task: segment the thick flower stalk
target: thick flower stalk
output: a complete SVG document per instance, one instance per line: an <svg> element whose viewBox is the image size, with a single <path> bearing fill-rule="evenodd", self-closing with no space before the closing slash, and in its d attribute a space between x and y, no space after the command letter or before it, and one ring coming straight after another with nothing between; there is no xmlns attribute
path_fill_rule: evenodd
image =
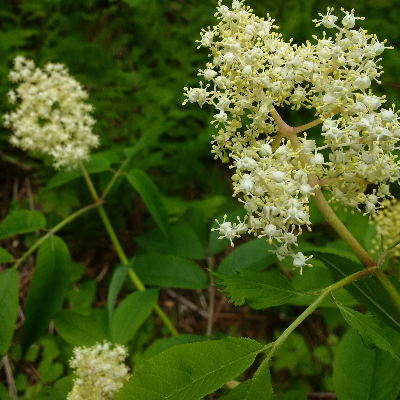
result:
<svg viewBox="0 0 400 400"><path fill-rule="evenodd" d="M231 162L234 173L232 177L234 193L244 205L248 215L245 220L234 223L224 220L218 228L221 236L232 240L246 231L277 245L276 254L279 260L291 255L294 266L302 268L308 259L295 249L298 235L311 225L308 203L316 188L324 188L330 192L330 200L372 214L381 207L382 199L390 195L389 184L399 180L400 170L391 151L397 147L400 136L400 126L395 108L381 108L385 98L373 95L370 88L372 81L377 80L382 73L378 58L387 46L363 29L354 29L357 18L352 12L343 11L344 15L340 21L331 8L316 24L335 31L333 38L324 32L322 38L314 37L314 44L307 42L299 46L284 41L269 15L265 19L257 17L242 1L233 1L231 9L220 2L215 15L220 21L218 25L201 32L200 46L209 48L211 60L199 73L208 83L197 88L185 88L186 102L212 105L216 111L212 122L219 132L213 137L213 153L224 162ZM316 120L296 128L291 127L282 120L275 108L289 105L294 110L304 107L315 110ZM323 145L318 147L315 140L308 140L306 130L321 123ZM368 184L374 184L373 192L366 195L365 190Z"/></svg>
<svg viewBox="0 0 400 400"><path fill-rule="evenodd" d="M106 342L102 344L97 344L89 348L83 347L74 347L74 356L70 361L71 368L76 369L73 389L68 395L67 400L107 400L112 399L117 391L127 382L130 377L128 369L123 363L127 355L127 349L123 346L117 345L113 346L111 343Z"/></svg>
<svg viewBox="0 0 400 400"><path fill-rule="evenodd" d="M4 116L4 126L12 129L13 133L9 139L12 144L22 149L49 155L54 159L53 167L57 169L64 166L75 166L78 161L88 159L91 148L99 146L99 137L92 133L92 127L95 122L91 115L93 107L83 101L89 96L76 80L70 76L66 68L61 64L47 64L43 70L36 68L34 62L20 56L14 59L14 69L10 71L9 76L10 80L19 85L16 89L8 92L9 101L13 104L19 103L18 108Z"/></svg>

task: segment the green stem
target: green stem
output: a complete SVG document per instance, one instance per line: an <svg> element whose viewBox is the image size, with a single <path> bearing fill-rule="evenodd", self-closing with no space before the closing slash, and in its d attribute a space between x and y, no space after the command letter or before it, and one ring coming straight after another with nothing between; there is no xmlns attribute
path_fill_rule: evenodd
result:
<svg viewBox="0 0 400 400"><path fill-rule="evenodd" d="M32 245L19 259L15 261L14 268L18 268L19 265L31 254L49 237L53 235L63 227L70 222L76 218L84 213L101 205L101 201L99 203L86 206L75 212L66 218L50 230L43 236Z"/></svg>
<svg viewBox="0 0 400 400"><path fill-rule="evenodd" d="M102 200L106 197L118 178L122 175L122 172L126 167L135 153L133 151L124 161L120 166L118 170L116 171L108 184L100 197L101 201Z"/></svg>
<svg viewBox="0 0 400 400"><path fill-rule="evenodd" d="M363 247L358 242L334 212L323 195L318 185L318 179L314 173L308 173L309 183L314 189L313 193L314 193L313 199L318 208L326 220L345 242L352 250L366 268L376 266L376 263ZM291 127L285 123L275 109L271 110L271 114L277 123L278 128L291 143L294 149L297 150L301 148L301 144L300 141L294 132L295 128ZM310 164L309 157L300 150L299 155L301 164L305 167Z"/></svg>
<svg viewBox="0 0 400 400"><path fill-rule="evenodd" d="M324 289L316 300L299 316L295 320L280 336L273 344L271 349L263 363L268 362L273 355L276 349L281 346L290 334L312 313L313 313L323 300L325 298L335 291L342 288L348 284L353 282L359 279L379 272L379 268L375 266L375 267L368 268L357 272L335 283Z"/></svg>
<svg viewBox="0 0 400 400"><path fill-rule="evenodd" d="M366 269L377 266L377 264L367 252L354 237L334 212L323 195L318 184L318 179L313 172L308 173L309 183L314 189L312 198L320 211L326 220L356 255ZM291 143L294 149L297 150L301 148L301 143L295 133L296 128L291 127L285 123L277 111L273 107L271 114L277 123L278 129L278 133L282 133ZM395 308L400 312L400 295L380 269L376 274L376 280L384 291L390 298ZM310 164L308 156L303 151L299 151L299 157L301 164L305 167Z"/></svg>
<svg viewBox="0 0 400 400"><path fill-rule="evenodd" d="M128 266L129 262L122 248L113 228L109 219L102 205L98 195L94 187L93 183L82 162L79 162L79 166L82 172L84 178L86 182L95 204L98 204L98 211L108 233L112 243L122 264ZM155 305L154 309L160 318L165 324L170 331L173 336L178 336L179 334L170 320L160 307L157 305ZM138 290L142 291L147 290L143 284L132 268L130 268L128 273L133 283Z"/></svg>

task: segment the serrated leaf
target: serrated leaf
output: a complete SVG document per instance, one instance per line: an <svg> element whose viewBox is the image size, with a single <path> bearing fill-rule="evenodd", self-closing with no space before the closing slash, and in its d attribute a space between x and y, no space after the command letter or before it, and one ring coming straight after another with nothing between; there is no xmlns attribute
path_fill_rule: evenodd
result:
<svg viewBox="0 0 400 400"><path fill-rule="evenodd" d="M228 395L221 397L221 400L274 400L273 391L271 381L271 377L268 363L263 363L253 376L253 378L242 383L231 391Z"/></svg>
<svg viewBox="0 0 400 400"><path fill-rule="evenodd" d="M294 289L290 283L282 274L274 272L265 272L243 271L232 277L216 274L215 275L223 281L218 284L227 288L223 291L237 307L246 302L252 309L264 309L275 306L284 304L292 298L303 294Z"/></svg>
<svg viewBox="0 0 400 400"><path fill-rule="evenodd" d="M224 338L226 339L197 343L177 345L161 353L140 365L133 373L129 381L115 396L114 400L126 400L134 398L136 400L159 400L163 399L176 400L197 400L217 389L227 382L235 378L252 364L256 356L264 348L257 342L247 338Z"/></svg>
<svg viewBox="0 0 400 400"><path fill-rule="evenodd" d="M40 247L38 254L34 272L30 285L25 306L25 318L22 334L22 344L23 352L44 333L50 321L56 313L60 310L68 290L70 278L70 267L71 261L68 249L62 239L56 236L52 236L45 240Z"/></svg>
<svg viewBox="0 0 400 400"><path fill-rule="evenodd" d="M246 270L259 271L276 261L276 255L270 252L275 247L266 243L265 239L254 239L239 246L222 261L217 271L219 273L227 276L231 276L242 270Z"/></svg>
<svg viewBox="0 0 400 400"><path fill-rule="evenodd" d="M6 250L2 248L0 248L0 263L11 262L13 260L13 256Z"/></svg>
<svg viewBox="0 0 400 400"><path fill-rule="evenodd" d="M181 335L168 338L164 338L155 340L140 356L135 359L135 368L147 360L176 345L192 343L205 341L210 339L208 337L189 334L181 334Z"/></svg>
<svg viewBox="0 0 400 400"><path fill-rule="evenodd" d="M78 168L71 170L63 169L56 173L50 180L45 189L53 189L61 186L69 182L78 178L82 177L82 171ZM83 163L89 175L102 172L110 170L110 164L109 160L105 157L100 155L92 155L89 161L84 161Z"/></svg>
<svg viewBox="0 0 400 400"><path fill-rule="evenodd" d="M389 343L385 337L385 331L376 324L371 316L368 316L355 311L348 308L336 301L336 303L343 317L349 325L353 327L359 333L367 347L375 347L388 352L390 354L395 358L400 361L400 359L392 345Z"/></svg>
<svg viewBox="0 0 400 400"><path fill-rule="evenodd" d="M148 175L143 170L137 169L131 169L127 175L127 179L138 193L139 193L148 210L159 227L164 234L168 235L169 231L168 217L162 197L158 189Z"/></svg>
<svg viewBox="0 0 400 400"><path fill-rule="evenodd" d="M2 356L6 355L11 344L12 339L16 322L19 298L18 293L19 293L18 286L18 270L11 268L3 271L0 275L0 355Z"/></svg>
<svg viewBox="0 0 400 400"><path fill-rule="evenodd" d="M400 332L400 314L393 305L391 299L386 295L381 286L377 281L375 276L358 280L346 286L346 290L358 301L379 318L394 329ZM339 256L334 254L313 252L314 257L318 258L324 262L324 263L338 280L364 269L361 265L347 258Z"/></svg>
<svg viewBox="0 0 400 400"><path fill-rule="evenodd" d="M400 388L400 362L384 351L377 349L371 350L366 348L359 335L354 329L350 329L344 336L338 345L334 355L333 366L333 381L335 390L338 400L395 400ZM398 336L398 332L394 333Z"/></svg>
<svg viewBox="0 0 400 400"><path fill-rule="evenodd" d="M127 296L119 305L113 314L110 327L112 342L124 345L132 338L143 323L149 316L158 299L158 289L147 289L149 290L135 292Z"/></svg>
<svg viewBox="0 0 400 400"><path fill-rule="evenodd" d="M198 265L191 261L184 258L172 255L160 254L149 254L137 257L134 266L134 270L140 279L145 284L157 285L163 287L170 287L188 289L203 289L207 287L208 281L206 273Z"/></svg>
<svg viewBox="0 0 400 400"><path fill-rule="evenodd" d="M111 280L108 292L107 303L107 307L108 311L109 321L111 321L112 315L114 311L115 302L122 287L128 273L129 268L133 265L135 258L131 258L129 265L124 266L120 266L115 269Z"/></svg>
<svg viewBox="0 0 400 400"><path fill-rule="evenodd" d="M34 210L19 210L13 212L5 217L3 221L0 225L0 239L13 236L19 234L23 234L28 233L45 228L46 226L46 220L43 214L38 211Z"/></svg>
<svg viewBox="0 0 400 400"><path fill-rule="evenodd" d="M98 325L91 319L83 315L70 310L61 310L54 318L54 326L59 335L66 341L74 346L91 346L106 339L106 335Z"/></svg>

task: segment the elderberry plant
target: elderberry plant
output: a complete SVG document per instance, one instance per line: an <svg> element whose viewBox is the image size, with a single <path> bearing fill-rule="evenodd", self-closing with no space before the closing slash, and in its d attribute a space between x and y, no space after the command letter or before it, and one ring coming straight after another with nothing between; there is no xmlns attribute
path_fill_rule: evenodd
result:
<svg viewBox="0 0 400 400"><path fill-rule="evenodd" d="M33 61L18 55L14 61L14 68L9 74L10 80L14 83L18 83L17 89L8 91L8 98L11 104L19 104L17 109L4 115L4 126L13 130L9 141L15 146L27 151L33 151L51 156L54 160L53 166L57 169L64 166L76 167L79 161L88 159L91 149L99 146L99 139L97 135L93 134L91 129L95 122L91 115L93 107L83 101L87 99L88 94L78 82L70 76L64 65L48 63L43 70L36 67Z"/></svg>
<svg viewBox="0 0 400 400"><path fill-rule="evenodd" d="M199 73L208 83L197 88L185 88L186 102L212 105L216 111L212 122L219 132L213 137L213 154L224 162L231 162L234 196L239 196L247 212L245 219L236 223L224 220L219 226L220 235L231 240L246 232L265 238L277 247L275 251L279 261L290 255L293 259L293 265L302 269L310 258L295 250L297 239L304 227L311 228L308 202L320 187L327 190L331 201L372 214L381 207L382 200L390 195L389 184L399 180L400 169L392 152L398 145L400 134L398 115L394 108L382 108L385 98L374 95L369 86L382 75L379 57L387 47L375 35L355 26L360 17L354 17L354 10L344 11L342 19L332 14L333 7L315 23L328 29L321 38L314 37L313 42L297 45L285 41L270 16L259 18L241 1L233 1L231 9L220 2L215 15L220 21L216 26L202 31L200 45L209 49L211 61ZM316 121L298 127L291 127L282 120L276 109L288 105L295 111L303 107L315 110ZM323 146L317 147L316 141L307 139L307 129L322 123ZM371 194L364 193L370 183L375 187Z"/></svg>

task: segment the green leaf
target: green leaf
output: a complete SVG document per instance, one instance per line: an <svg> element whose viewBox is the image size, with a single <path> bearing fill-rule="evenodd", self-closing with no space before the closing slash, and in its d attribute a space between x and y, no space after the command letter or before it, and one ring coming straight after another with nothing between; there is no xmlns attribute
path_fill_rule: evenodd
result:
<svg viewBox="0 0 400 400"><path fill-rule="evenodd" d="M356 329L362 338L364 343L367 347L372 348L376 347L387 352L400 361L399 357L396 353L393 347L387 340L385 337L385 331L376 324L371 316L367 316L344 306L338 302L336 303L343 317L349 325Z"/></svg>
<svg viewBox="0 0 400 400"><path fill-rule="evenodd" d="M127 296L118 306L113 315L110 326L112 342L124 345L132 338L143 323L149 316L152 310L156 304L158 299L158 289L147 289L149 290L135 292Z"/></svg>
<svg viewBox="0 0 400 400"><path fill-rule="evenodd" d="M184 258L172 255L154 254L149 254L136 257L134 269L141 281L145 284L157 285L163 287L171 287L187 289L203 289L207 287L208 283L206 273L198 265L191 261Z"/></svg>
<svg viewBox="0 0 400 400"><path fill-rule="evenodd" d="M82 171L78 168L73 170L63 169L56 173L50 180L45 189L53 189L61 186L69 182L78 178L82 177ZM89 175L102 172L110 170L110 164L109 160L105 157L100 155L93 155L89 161L84 161L83 163Z"/></svg>
<svg viewBox="0 0 400 400"><path fill-rule="evenodd" d="M114 311L115 302L126 278L129 268L133 265L135 258L131 258L129 265L117 267L114 272L111 280L108 292L107 303L109 321L111 321L112 315Z"/></svg>
<svg viewBox="0 0 400 400"><path fill-rule="evenodd" d="M256 356L263 348L258 342L247 338L223 338L225 339L198 343L177 345L161 353L140 365L133 373L129 381L115 396L114 400L126 400L130 399L141 400L159 400L163 399L176 400L196 400L214 391L227 382L235 378L245 370L253 363Z"/></svg>
<svg viewBox="0 0 400 400"><path fill-rule="evenodd" d="M168 338L164 338L155 340L139 357L135 359L135 368L142 363L147 360L168 349L174 346L181 344L186 344L190 343L201 342L209 340L209 338L207 337L189 334L181 334L181 335Z"/></svg>
<svg viewBox="0 0 400 400"><path fill-rule="evenodd" d="M217 271L222 274L227 276L231 276L242 270L260 271L271 264L276 261L276 255L268 251L275 248L275 247L266 243L265 239L254 239L239 246L222 261Z"/></svg>
<svg viewBox="0 0 400 400"><path fill-rule="evenodd" d="M253 378L242 383L231 391L228 395L221 397L221 400L274 400L273 391L271 381L271 377L268 363L263 363L254 375Z"/></svg>
<svg viewBox="0 0 400 400"><path fill-rule="evenodd" d="M53 387L44 386L40 392L33 397L33 400L66 400L68 393L72 391L73 386L74 382L73 383L74 375L70 375L65 377L64 377L59 380L55 383Z"/></svg>
<svg viewBox="0 0 400 400"><path fill-rule="evenodd" d="M6 355L10 346L14 332L15 323L16 323L19 298L18 293L19 293L18 286L18 270L11 268L3 271L0 275L0 351L0 355Z"/></svg>
<svg viewBox="0 0 400 400"><path fill-rule="evenodd" d="M38 254L34 272L28 292L25 308L25 320L22 333L22 346L24 353L35 340L44 333L50 321L53 317L60 309L65 298L68 290L70 278L70 267L71 261L68 249L62 239L56 236L52 236L44 241L40 247Z"/></svg>
<svg viewBox="0 0 400 400"><path fill-rule="evenodd" d="M363 343L360 337L355 330L350 329L344 336L337 347L333 362L333 382L338 400L395 400L400 388L400 362L384 351L378 349L372 350L367 349ZM400 335L396 332L397 337Z"/></svg>
<svg viewBox="0 0 400 400"><path fill-rule="evenodd" d="M400 333L400 314L397 309L393 305L391 300L382 289L375 276L361 279L346 286L346 290L358 301L379 318L388 325ZM364 269L361 265L343 257L334 254L313 252L314 256L323 261L328 268L338 280Z"/></svg>
<svg viewBox="0 0 400 400"><path fill-rule="evenodd" d="M75 285L69 292L67 296L70 307L73 311L80 313L84 315L89 316L91 312L96 293L96 280L94 279L83 281L78 284L80 285Z"/></svg>
<svg viewBox="0 0 400 400"><path fill-rule="evenodd" d="M72 283L76 282L81 278L83 277L85 270L86 269L84 265L80 263L76 262L72 262L70 266L71 270L70 283Z"/></svg>
<svg viewBox="0 0 400 400"><path fill-rule="evenodd" d="M137 169L133 169L128 172L127 177L128 180L134 188L140 195L148 210L159 227L164 234L168 235L169 231L168 217L164 203L161 195L157 188L148 175L143 170Z"/></svg>
<svg viewBox="0 0 400 400"><path fill-rule="evenodd" d="M207 231L205 223L205 218L203 210L199 207L192 206L188 206L185 212L180 220L186 222L190 226L197 237L203 246L205 246L207 242Z"/></svg>
<svg viewBox="0 0 400 400"><path fill-rule="evenodd" d="M222 283L218 284L227 287L224 291L230 299L236 306L240 306L246 301L249 306L254 309L264 309L275 306L284 304L289 300L296 296L303 294L295 290L287 279L282 274L274 272L267 272L241 271L240 273L232 277L222 275L214 273L218 278L222 279Z"/></svg>
<svg viewBox="0 0 400 400"><path fill-rule="evenodd" d="M134 8L140 5L141 1L142 0L121 0L125 3L126 3L129 7Z"/></svg>
<svg viewBox="0 0 400 400"><path fill-rule="evenodd" d="M0 248L0 263L11 262L13 260L13 256L6 250L2 248Z"/></svg>
<svg viewBox="0 0 400 400"><path fill-rule="evenodd" d="M45 228L46 224L46 220L42 213L38 211L34 210L33 211L27 210L19 210L13 212L5 217L3 221L0 225L0 239L13 236L19 234L23 234L28 233Z"/></svg>
<svg viewBox="0 0 400 400"><path fill-rule="evenodd" d="M184 257L197 260L205 259L205 244L201 240L192 226L183 218L181 218L176 225L171 228L171 236L173 247L175 251L175 254Z"/></svg>
<svg viewBox="0 0 400 400"><path fill-rule="evenodd" d="M124 154L128 157L132 157L142 151L152 143L159 137L162 132L162 131L161 127L152 127L143 132L141 137L136 144L132 147L124 149Z"/></svg>
<svg viewBox="0 0 400 400"><path fill-rule="evenodd" d="M135 239L140 246L147 250L147 252L156 252L166 254L172 254L196 260L200 260L205 258L205 246L202 242L193 228L185 219L181 218L176 225L170 226L170 233L168 236L164 235L159 228L153 230L135 238Z"/></svg>
<svg viewBox="0 0 400 400"><path fill-rule="evenodd" d="M96 323L88 317L70 310L61 310L54 318L54 326L60 336L69 343L75 346L91 346L106 339L106 335Z"/></svg>

